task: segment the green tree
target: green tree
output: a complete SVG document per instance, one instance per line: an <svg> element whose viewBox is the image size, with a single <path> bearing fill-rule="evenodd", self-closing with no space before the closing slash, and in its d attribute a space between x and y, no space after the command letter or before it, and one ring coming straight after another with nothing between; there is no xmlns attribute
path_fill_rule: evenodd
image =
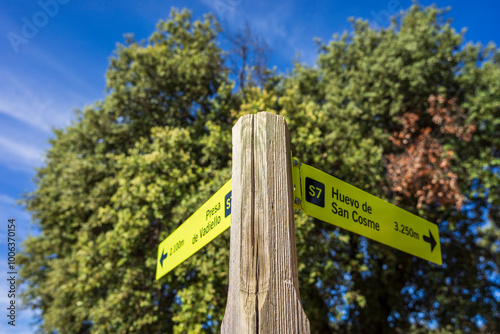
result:
<svg viewBox="0 0 500 334"><path fill-rule="evenodd" d="M222 51L216 45L218 26L210 15L202 21L192 22L190 13L173 11L170 20L160 22L155 33L146 42L136 42L129 38L126 45L120 46L112 59L107 75L108 94L105 100L87 108L69 128L56 131L45 167L38 170L36 191L27 196L27 208L33 213L42 233L25 241L25 256L21 259L23 277L29 284L25 297L32 306L41 309L43 320L42 332L58 331L70 333L100 332L105 333L152 333L160 331L173 331L178 318L190 317L190 328L196 331L207 322L207 314L218 320L226 299L200 301L211 295L224 294L225 270L227 266L227 234L203 252L221 263L210 275L203 285L190 282L201 275L196 258L161 283L154 280L157 245L171 232L206 198L230 177L229 161L231 124L230 115L232 85L228 80ZM224 251L215 253L216 245Z"/></svg>
<svg viewBox="0 0 500 334"><path fill-rule="evenodd" d="M453 30L440 9L413 6L388 28L374 31L366 21L353 21L353 31L320 46L316 68L296 64L290 76L267 78L265 87L249 85L234 92L224 52L215 44L219 27L210 15L193 23L189 11L172 12L170 20L160 22L155 33L147 41L137 42L131 38L116 51L107 74L109 93L103 101L85 109L70 127L56 131L45 167L38 170L36 191L26 196L26 203L42 233L25 241L21 274L27 287L23 298L32 307L42 310L43 333L156 333L160 332L193 333L218 331L226 305L229 235L227 231L159 281L154 281L157 245L231 177L231 127L240 115L266 110L285 116L289 125L293 152L299 159L440 225L443 266L437 266L301 214L296 215L298 261L301 296L314 333L422 333L426 332L447 333L476 332L494 333L500 329L498 300L499 284L498 272L500 134L500 54L494 46L464 45L463 36Z"/></svg>
<svg viewBox="0 0 500 334"><path fill-rule="evenodd" d="M323 333L334 331L342 333L388 333L427 332L435 326L443 331L495 333L499 329L498 222L498 198L500 142L500 55L494 46L464 45L464 33L454 32L443 10L413 6L401 17L394 20L388 29L372 30L367 22L354 19L352 32L337 36L328 44L319 43L320 55L315 68L296 64L293 72L277 90L250 93L237 115L269 109L287 118L290 129L293 152L304 162L323 170L375 195L439 224L444 265L437 266L300 214L297 218L298 263L302 298L314 332Z"/></svg>

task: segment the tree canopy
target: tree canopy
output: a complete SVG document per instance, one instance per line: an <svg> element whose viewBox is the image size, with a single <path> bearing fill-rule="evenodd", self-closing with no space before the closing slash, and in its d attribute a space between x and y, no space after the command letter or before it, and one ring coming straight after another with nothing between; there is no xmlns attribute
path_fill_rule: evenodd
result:
<svg viewBox="0 0 500 334"><path fill-rule="evenodd" d="M293 154L305 162L439 225L444 265L438 266L296 212L296 232L301 299L314 333L497 333L500 326L499 247L500 225L500 52L494 45L464 44L464 32L456 33L440 8L413 6L386 28L373 29L367 21L352 20L352 30L325 43L318 41L318 60L313 67L296 62L291 72L280 76L245 57L245 69L237 73L266 73L258 78L248 78L236 89L232 68L239 53L229 55L216 42L221 29L212 15L194 21L189 11L173 10L169 19L160 22L148 41L136 41L131 37L118 47L107 72L107 94L104 100L84 109L70 126L55 131L44 167L37 170L36 190L24 198L41 234L27 238L20 261L25 303L41 311L42 333L189 333L218 332L224 314L228 286L229 230L160 280L155 282L157 246L231 177L231 128L240 116L264 110L283 116L288 121ZM256 46L239 38L236 48ZM254 63L259 69L247 68Z"/></svg>

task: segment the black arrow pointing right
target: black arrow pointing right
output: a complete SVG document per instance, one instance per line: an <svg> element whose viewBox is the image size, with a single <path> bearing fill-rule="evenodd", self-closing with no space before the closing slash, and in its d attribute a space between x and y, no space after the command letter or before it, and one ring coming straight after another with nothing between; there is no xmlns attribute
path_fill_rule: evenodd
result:
<svg viewBox="0 0 500 334"><path fill-rule="evenodd" d="M429 236L423 236L424 241L429 243L431 247L431 254L434 249L437 243L432 234L430 230L429 231Z"/></svg>

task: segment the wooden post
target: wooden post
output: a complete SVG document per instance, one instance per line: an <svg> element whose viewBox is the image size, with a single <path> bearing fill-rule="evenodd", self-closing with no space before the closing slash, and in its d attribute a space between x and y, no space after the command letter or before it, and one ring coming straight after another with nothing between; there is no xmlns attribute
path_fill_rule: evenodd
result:
<svg viewBox="0 0 500 334"><path fill-rule="evenodd" d="M255 115L248 115L241 117L233 128L233 150L231 228L228 300L222 326L222 333L228 334L265 333L310 333L310 326L300 301L296 255L291 158L288 129L284 118L270 113L262 112Z"/></svg>

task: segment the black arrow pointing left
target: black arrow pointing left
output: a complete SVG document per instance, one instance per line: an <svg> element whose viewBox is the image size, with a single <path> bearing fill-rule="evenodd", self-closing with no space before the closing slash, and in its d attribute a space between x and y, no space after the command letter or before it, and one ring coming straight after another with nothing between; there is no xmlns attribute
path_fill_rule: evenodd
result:
<svg viewBox="0 0 500 334"><path fill-rule="evenodd" d="M162 268L163 266L163 261L167 258L168 254L169 253L165 254L164 255L164 250L162 250L162 254L160 258L160 263Z"/></svg>

